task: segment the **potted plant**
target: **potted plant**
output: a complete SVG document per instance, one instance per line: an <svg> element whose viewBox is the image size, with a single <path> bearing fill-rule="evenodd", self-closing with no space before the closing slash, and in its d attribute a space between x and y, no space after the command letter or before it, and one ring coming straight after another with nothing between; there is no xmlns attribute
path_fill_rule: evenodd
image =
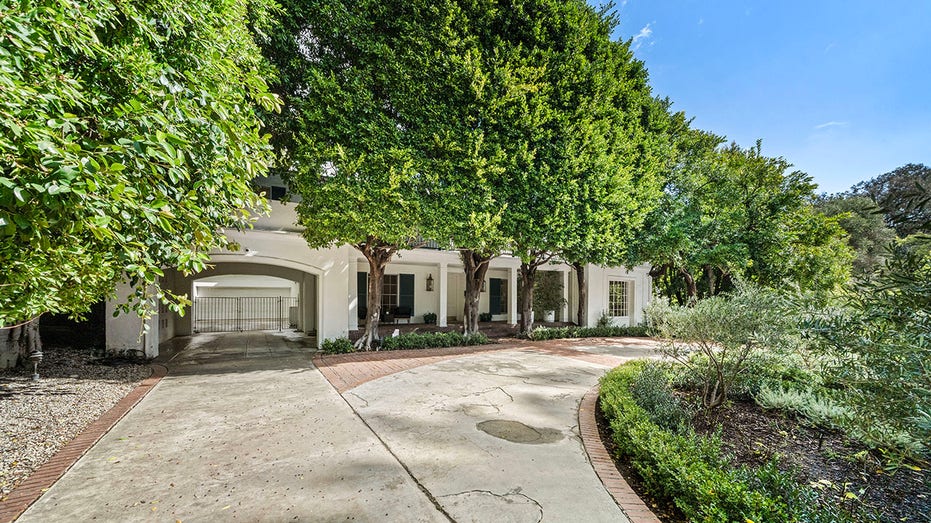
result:
<svg viewBox="0 0 931 523"><path fill-rule="evenodd" d="M563 282L562 273L554 271L541 271L537 276L534 283L533 306L533 310L536 317L542 317L544 322L551 322L555 321L555 311L567 303L563 296Z"/></svg>

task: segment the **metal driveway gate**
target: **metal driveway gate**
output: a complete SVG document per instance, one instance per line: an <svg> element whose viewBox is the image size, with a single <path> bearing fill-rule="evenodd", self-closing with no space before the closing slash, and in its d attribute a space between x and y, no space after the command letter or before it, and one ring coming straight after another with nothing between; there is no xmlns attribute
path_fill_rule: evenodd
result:
<svg viewBox="0 0 931 523"><path fill-rule="evenodd" d="M193 314L194 332L220 332L262 330L281 330L292 326L292 309L296 311L298 303L296 297L201 297L194 300Z"/></svg>

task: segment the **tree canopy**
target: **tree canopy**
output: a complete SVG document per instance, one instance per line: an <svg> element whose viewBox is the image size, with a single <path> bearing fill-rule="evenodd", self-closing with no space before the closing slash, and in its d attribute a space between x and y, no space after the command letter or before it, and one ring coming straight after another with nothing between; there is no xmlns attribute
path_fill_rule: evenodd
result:
<svg viewBox="0 0 931 523"><path fill-rule="evenodd" d="M562 250L576 253L580 261L608 256L592 254L596 248L617 258L621 239L640 222L657 192L663 140L655 138L667 123L667 103L652 99L643 63L634 60L628 44L609 39L615 20L581 1L527 0L488 3L416 2L397 3L328 1L284 3L285 23L269 40L265 53L281 72L274 87L288 106L282 115L267 118L284 157L282 174L302 200L297 206L310 247L350 243L362 251L374 245L386 253L378 263L386 263L397 250L416 246L416 239L431 238L462 250L468 283L480 282L489 259L505 250L520 258L531 272ZM377 308L378 289L369 289L369 309Z"/></svg>
<svg viewBox="0 0 931 523"><path fill-rule="evenodd" d="M193 273L203 268L209 249L226 244L221 229L248 226L251 210L263 209L263 203L250 187L250 179L265 172L271 153L254 109L258 104L271 111L279 104L262 79L270 74L251 36L268 22L270 2L218 2L165 0L120 2L95 0L89 2L34 0L0 5L0 120L5 131L0 136L0 326L27 320L47 311L79 314L110 293L124 274L140 284L155 284L165 266ZM174 304L184 298L170 295L157 288L153 297L140 288L134 303L143 310L155 297Z"/></svg>
<svg viewBox="0 0 931 523"><path fill-rule="evenodd" d="M865 276L879 268L887 253L887 248L896 238L895 230L887 226L881 213L873 200L866 196L846 194L823 195L816 200L816 208L825 215L838 217L838 223L847 232L848 242L855 254L852 267L853 276Z"/></svg>
<svg viewBox="0 0 931 523"><path fill-rule="evenodd" d="M676 297L682 302L702 296L711 296L732 288L735 277L774 287L792 285L805 290L828 290L837 288L848 279L850 254L837 220L816 212L812 205L815 187L810 177L798 171L789 171L790 165L783 159L763 156L760 144L745 150L734 144L721 148L722 138L700 131L692 131L681 138L682 157L667 181L663 203L649 218L634 248L633 259L652 263L653 272L668 295Z"/></svg>
<svg viewBox="0 0 931 523"><path fill-rule="evenodd" d="M894 228L899 236L903 238L927 229L931 223L931 211L926 203L931 193L931 168L922 164L913 164L909 163L870 180L852 186L851 193L870 197L881 209L887 225Z"/></svg>

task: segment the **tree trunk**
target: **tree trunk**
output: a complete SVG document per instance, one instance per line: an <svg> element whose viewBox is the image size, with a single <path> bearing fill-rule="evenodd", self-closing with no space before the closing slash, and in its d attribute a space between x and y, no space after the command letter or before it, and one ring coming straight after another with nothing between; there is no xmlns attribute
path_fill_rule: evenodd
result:
<svg viewBox="0 0 931 523"><path fill-rule="evenodd" d="M705 273L708 284L708 296L716 296L716 277L714 268L710 265L704 265Z"/></svg>
<svg viewBox="0 0 931 523"><path fill-rule="evenodd" d="M41 352L42 347L39 329L39 316L29 321L12 327L0 329L0 369L13 367L26 361L29 355L34 352Z"/></svg>
<svg viewBox="0 0 931 523"><path fill-rule="evenodd" d="M533 328L533 322L532 315L534 283L538 265L522 263L520 267L520 272L522 280L522 286L520 296L520 304L521 318L518 331L522 334L528 334Z"/></svg>
<svg viewBox="0 0 931 523"><path fill-rule="evenodd" d="M587 326L586 316L587 294L586 276L584 264L579 263L572 263L573 266L576 272L578 285L578 297L577 320L577 325L583 327Z"/></svg>
<svg viewBox="0 0 931 523"><path fill-rule="evenodd" d="M486 256L472 250L460 250L460 256L464 265L465 279L463 333L468 335L479 333L479 304L481 289L492 256Z"/></svg>
<svg viewBox="0 0 931 523"><path fill-rule="evenodd" d="M365 256L369 264L369 270L367 300L367 316L365 330L362 336L355 344L356 349L371 350L373 345L380 340L378 329L380 324L382 293L384 270L386 266L390 261L397 248L384 244L377 244L374 239L370 237L367 243L354 246Z"/></svg>
<svg viewBox="0 0 931 523"><path fill-rule="evenodd" d="M682 275L686 283L687 289L687 301L690 307L694 303L697 298L697 287L696 282L693 276L684 268L680 268L679 271Z"/></svg>

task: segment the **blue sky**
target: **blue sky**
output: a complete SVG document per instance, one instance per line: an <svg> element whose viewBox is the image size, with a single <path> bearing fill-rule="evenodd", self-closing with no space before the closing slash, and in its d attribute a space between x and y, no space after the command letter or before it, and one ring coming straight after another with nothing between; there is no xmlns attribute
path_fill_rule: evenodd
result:
<svg viewBox="0 0 931 523"><path fill-rule="evenodd" d="M672 99L675 108L694 118L693 126L723 135L745 147L762 138L764 155L782 156L815 179L821 192L838 192L907 163L931 164L931 0L848 1L616 0L620 23L614 35L619 39L634 38L635 55L647 64L655 94Z"/></svg>

